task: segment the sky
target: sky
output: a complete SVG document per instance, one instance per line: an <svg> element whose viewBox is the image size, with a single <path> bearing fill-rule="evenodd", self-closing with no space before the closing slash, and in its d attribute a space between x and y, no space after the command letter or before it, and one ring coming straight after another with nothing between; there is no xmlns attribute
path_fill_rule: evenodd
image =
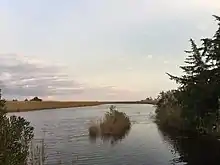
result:
<svg viewBox="0 0 220 165"><path fill-rule="evenodd" d="M183 62L186 55L183 51L190 49L189 40L191 37L199 44L201 37L211 37L214 33L217 27L217 23L212 15L220 15L220 0L167 0L165 1L159 0L67 0L63 1L59 0L0 0L0 87L3 93L3 97L7 99L21 99L30 98L37 96L47 100L137 100L144 99L149 96L156 97L160 91L172 89L178 86L170 80L166 73L167 72L177 75L181 74L179 67Z"/></svg>

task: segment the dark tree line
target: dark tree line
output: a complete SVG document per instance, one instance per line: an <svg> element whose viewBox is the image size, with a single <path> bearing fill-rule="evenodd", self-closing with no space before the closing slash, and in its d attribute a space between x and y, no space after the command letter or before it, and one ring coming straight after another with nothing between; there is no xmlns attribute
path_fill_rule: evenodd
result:
<svg viewBox="0 0 220 165"><path fill-rule="evenodd" d="M220 17L214 16L218 23L218 28L216 32L213 37L201 39L201 46L197 46L197 45L193 39L190 39L191 46L191 50L186 52L188 56L185 60L185 65L180 67L184 73L182 76L174 76L168 73L170 79L175 81L179 86L177 90L172 91L176 98L178 106L181 108L181 116L189 127L199 128L203 127L204 128L210 125L217 125L219 121L219 110L220 86Z"/></svg>
<svg viewBox="0 0 220 165"><path fill-rule="evenodd" d="M41 101L43 100L37 97L32 98L34 99L30 99L30 101Z"/></svg>

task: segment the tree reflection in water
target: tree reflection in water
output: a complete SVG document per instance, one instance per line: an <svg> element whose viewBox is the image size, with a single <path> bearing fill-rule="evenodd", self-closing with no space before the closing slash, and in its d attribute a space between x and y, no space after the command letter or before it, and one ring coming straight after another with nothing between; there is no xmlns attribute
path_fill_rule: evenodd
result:
<svg viewBox="0 0 220 165"><path fill-rule="evenodd" d="M130 128L122 132L121 133L121 134L116 136L112 135L105 134L101 136L93 136L95 137L91 136L88 138L90 138L90 142L93 143L95 143L97 139L97 138L101 138L103 142L108 142L106 143L110 142L113 146L114 145L121 141L128 136L128 135L130 131L131 127Z"/></svg>
<svg viewBox="0 0 220 165"><path fill-rule="evenodd" d="M180 156L176 159L175 157L172 161L173 164L180 163L184 163L188 165L219 165L220 163L220 141L213 137L204 136L200 136L193 134L186 133L158 127L159 131L162 136L163 139L170 144L175 151L171 150L172 153L178 152Z"/></svg>

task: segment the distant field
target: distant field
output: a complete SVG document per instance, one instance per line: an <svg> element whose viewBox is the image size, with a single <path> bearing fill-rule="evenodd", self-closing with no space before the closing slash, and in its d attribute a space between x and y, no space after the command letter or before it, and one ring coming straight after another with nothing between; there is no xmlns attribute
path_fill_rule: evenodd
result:
<svg viewBox="0 0 220 165"><path fill-rule="evenodd" d="M67 108L73 107L77 107L92 106L99 105L102 103L96 102L75 102L53 101L41 101L43 102L35 101L7 101L6 103L7 111L10 112L28 111L38 110L49 109Z"/></svg>
<svg viewBox="0 0 220 165"><path fill-rule="evenodd" d="M154 104L154 102L146 102L128 101L109 102L83 101L74 101L76 102L70 101L41 101L43 102L35 101L7 101L6 103L6 107L8 112L15 112L30 111L48 109L55 109L64 108L79 107L90 106L94 106L104 104Z"/></svg>

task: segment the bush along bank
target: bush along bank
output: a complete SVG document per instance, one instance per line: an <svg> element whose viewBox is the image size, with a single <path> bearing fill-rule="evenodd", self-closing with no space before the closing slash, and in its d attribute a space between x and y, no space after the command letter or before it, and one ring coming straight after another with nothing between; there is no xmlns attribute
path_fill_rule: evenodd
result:
<svg viewBox="0 0 220 165"><path fill-rule="evenodd" d="M19 116L18 117L13 115L13 116L8 117L6 113L5 102L5 100L1 99L1 89L0 91L0 164L3 165L27 165L29 154L29 145L34 136L33 130L35 129L31 126L30 127L30 122Z"/></svg>
<svg viewBox="0 0 220 165"><path fill-rule="evenodd" d="M173 80L180 86L176 89L165 92L161 92L157 98L156 111L156 119L157 123L161 126L171 127L176 129L193 132L201 134L208 134L216 136L220 136L220 129L219 131L220 123L219 117L220 91L220 17L214 16L218 22L218 28L213 37L201 39L201 46L197 46L194 40L190 39L191 47L191 51L185 51L188 55L185 60L185 65L180 67L183 72L183 76L174 76L168 73L167 74L171 80Z"/></svg>

